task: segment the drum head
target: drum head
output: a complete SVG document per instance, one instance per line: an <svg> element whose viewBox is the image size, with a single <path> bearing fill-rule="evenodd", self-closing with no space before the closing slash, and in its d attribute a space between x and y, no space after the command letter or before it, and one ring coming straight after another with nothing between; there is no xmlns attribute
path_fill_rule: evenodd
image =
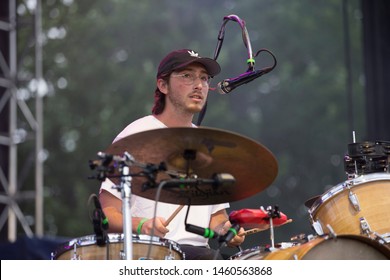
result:
<svg viewBox="0 0 390 280"><path fill-rule="evenodd" d="M371 239L362 236L354 235L343 235L336 238L325 239L310 249L302 258L304 260L383 260L390 259L390 251L384 246Z"/></svg>

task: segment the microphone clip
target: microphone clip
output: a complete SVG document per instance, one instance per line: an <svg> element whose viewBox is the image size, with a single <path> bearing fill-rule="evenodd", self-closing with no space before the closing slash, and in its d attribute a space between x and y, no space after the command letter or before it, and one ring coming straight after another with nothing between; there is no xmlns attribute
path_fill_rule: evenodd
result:
<svg viewBox="0 0 390 280"><path fill-rule="evenodd" d="M96 241L98 246L104 246L107 242L107 238L108 238L104 223L103 214L101 209L95 209L93 213L93 220L92 218L94 231L96 237Z"/></svg>

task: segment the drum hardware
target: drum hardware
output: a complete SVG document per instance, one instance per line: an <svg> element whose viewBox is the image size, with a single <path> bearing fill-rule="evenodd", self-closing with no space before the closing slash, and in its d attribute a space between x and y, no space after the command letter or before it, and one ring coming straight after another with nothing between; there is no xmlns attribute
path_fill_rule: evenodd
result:
<svg viewBox="0 0 390 280"><path fill-rule="evenodd" d="M355 142L348 145L348 154L344 158L344 165L345 171L348 175L348 179L352 179L359 175L370 174L368 173L384 172L389 173L390 169L390 142L386 141L366 141L358 143Z"/></svg>
<svg viewBox="0 0 390 280"><path fill-rule="evenodd" d="M132 227L131 204L131 184L132 178L130 175L130 170L128 165L122 165L120 169L121 173L121 183L120 183L122 199L122 209L123 221L124 243L124 248L125 260L133 260L132 235ZM131 154L125 153L126 156Z"/></svg>
<svg viewBox="0 0 390 280"><path fill-rule="evenodd" d="M289 242L291 244L300 244L305 243L314 239L316 237L312 234L309 234L307 235L303 233L299 234L290 238L290 241L293 241L293 243ZM283 248L285 248L292 247L290 246L286 247Z"/></svg>
<svg viewBox="0 0 390 280"><path fill-rule="evenodd" d="M172 246L173 245L169 244L169 254L164 257L164 260L175 260L175 258L172 253Z"/></svg>
<svg viewBox="0 0 390 280"><path fill-rule="evenodd" d="M325 234L324 233L321 223L317 220L318 221L313 221L312 223L312 227L317 234L321 236ZM312 220L312 217L311 218Z"/></svg>
<svg viewBox="0 0 390 280"><path fill-rule="evenodd" d="M73 246L73 254L71 260L81 260L80 254L79 256L77 253L77 245L76 242Z"/></svg>
<svg viewBox="0 0 390 280"><path fill-rule="evenodd" d="M327 224L326 228L327 227L329 231L329 236L332 238L337 238L337 235L330 224Z"/></svg>
<svg viewBox="0 0 390 280"><path fill-rule="evenodd" d="M131 188L133 176L141 176L147 178L146 184L155 184L154 180L156 177L156 173L166 168L163 164L158 165L137 163L132 155L125 151L122 156L108 154L102 152L98 152L99 160L90 161L90 168L98 170L98 175L90 178L96 178L102 181L108 178L116 178L120 177L120 185L116 184L113 188L115 188L119 191L121 191L122 203L124 242L124 259L129 260L133 259L132 240L131 197ZM130 173L130 166L136 166L142 169L140 173ZM120 175L114 175L116 168ZM98 236L100 236L100 230Z"/></svg>
<svg viewBox="0 0 390 280"><path fill-rule="evenodd" d="M381 235L375 232L374 231L375 240L376 240L381 244L385 245L390 244L390 233L386 233Z"/></svg>
<svg viewBox="0 0 390 280"><path fill-rule="evenodd" d="M357 212L360 212L360 206L358 198L356 194L352 192L351 187L352 186L353 188L353 181L349 180L351 181L347 181L346 184L345 184L349 192L348 196L349 200L354 208Z"/></svg>
<svg viewBox="0 0 390 280"><path fill-rule="evenodd" d="M123 260L125 257L123 248L124 235L109 233L107 243L105 246L98 246L95 234L71 240L58 247L56 251L51 254L53 260ZM132 235L133 245L133 260L140 260L148 259L155 260L180 260L185 259L185 254L180 250L180 245L175 242L162 238L145 235ZM152 246L152 251L150 255L146 255L147 250Z"/></svg>
<svg viewBox="0 0 390 280"><path fill-rule="evenodd" d="M120 250L119 253L120 260L125 260L126 255L125 254L124 250Z"/></svg>
<svg viewBox="0 0 390 280"><path fill-rule="evenodd" d="M365 218L364 217L360 217L359 220L360 220L361 234L366 234L364 235L371 236L369 235L373 232L372 231L369 224Z"/></svg>
<svg viewBox="0 0 390 280"><path fill-rule="evenodd" d="M348 196L349 200L354 208L357 212L360 212L360 206L358 198L356 194L351 191L349 191L349 195Z"/></svg>
<svg viewBox="0 0 390 280"><path fill-rule="evenodd" d="M275 241L274 234L274 230L273 219L275 218L279 218L280 220L281 216L280 214L279 207L275 205L273 209L272 206L268 206L267 208L268 218L269 216L270 232L270 236L271 244L272 248L276 248L275 247L274 239Z"/></svg>

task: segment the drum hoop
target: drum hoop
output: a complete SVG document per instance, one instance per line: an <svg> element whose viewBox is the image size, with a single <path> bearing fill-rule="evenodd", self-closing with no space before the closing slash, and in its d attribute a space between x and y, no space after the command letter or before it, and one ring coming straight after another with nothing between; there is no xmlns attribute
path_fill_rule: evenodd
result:
<svg viewBox="0 0 390 280"><path fill-rule="evenodd" d="M178 253L183 256L184 254L180 247L180 245L176 242L171 240L158 237L159 236L140 235L132 234L132 241L134 244L157 245L172 249ZM73 249L74 245L78 247L96 245L97 243L96 239L96 235L86 235L78 238L75 238L68 241L59 245L59 248L53 253L56 257L68 251ZM124 233L107 233L108 240L107 244L111 244L120 243L124 242Z"/></svg>
<svg viewBox="0 0 390 280"><path fill-rule="evenodd" d="M244 260L251 256L256 255L261 252L262 247L260 246L254 246L256 247L249 248L241 251L233 255L228 259L233 260L234 260L241 257L245 256Z"/></svg>
<svg viewBox="0 0 390 280"><path fill-rule="evenodd" d="M133 241L138 241L135 243L150 245L159 245L170 248L170 247L182 255L183 255L183 253L180 247L179 243L175 242L175 241L155 236L143 235L142 234L140 235L133 235ZM136 236L136 238L134 238L134 236Z"/></svg>
<svg viewBox="0 0 390 280"><path fill-rule="evenodd" d="M331 198L347 189L347 185L351 185L351 189L359 185L376 181L386 180L390 180L390 173L372 173L370 174L359 175L357 178L350 179L338 184L331 188L322 195L316 200L308 211L311 216L317 211L319 207L320 207Z"/></svg>

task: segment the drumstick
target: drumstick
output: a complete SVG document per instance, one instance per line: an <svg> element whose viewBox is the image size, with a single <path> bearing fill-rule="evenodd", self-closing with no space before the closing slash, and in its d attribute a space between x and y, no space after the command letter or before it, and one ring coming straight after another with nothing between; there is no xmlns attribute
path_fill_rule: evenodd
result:
<svg viewBox="0 0 390 280"><path fill-rule="evenodd" d="M253 234L259 232L269 229L269 227L267 228L255 228L248 230L247 230L241 234L238 235L240 236L244 236ZM287 220L284 224L278 225L279 226L292 222L292 219Z"/></svg>
<svg viewBox="0 0 390 280"><path fill-rule="evenodd" d="M171 215L166 221L164 224L164 226L168 226L169 224L181 210L184 206L185 205L180 205Z"/></svg>

